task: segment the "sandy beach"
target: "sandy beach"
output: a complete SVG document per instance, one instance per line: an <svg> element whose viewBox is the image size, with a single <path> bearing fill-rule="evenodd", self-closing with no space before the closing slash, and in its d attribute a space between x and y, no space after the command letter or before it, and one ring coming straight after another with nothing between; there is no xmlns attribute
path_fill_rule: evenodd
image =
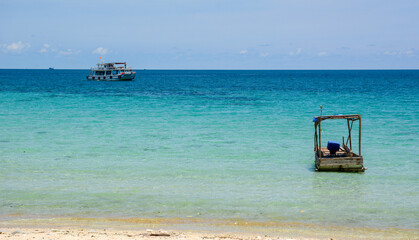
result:
<svg viewBox="0 0 419 240"><path fill-rule="evenodd" d="M418 235L413 233L409 234L394 234L386 235L381 232L377 232L373 234L364 234L358 235L354 234L346 235L345 236L332 231L330 233L330 237L317 237L315 232L312 237L304 236L292 236L294 237L273 235L269 234L243 233L220 232L192 231L158 230L149 229L139 230L105 229L86 229L74 228L2 228L0 235L0 239L44 239L49 240L92 239L157 239L155 240L165 239L169 240L174 239L209 239L218 240L222 239L229 240L239 240L262 239L269 240L273 239L284 240L293 240L302 239L306 240L313 239L392 239L419 239Z"/></svg>
<svg viewBox="0 0 419 240"><path fill-rule="evenodd" d="M52 239L56 240L79 239L157 239L213 239L215 240L224 239L228 240L233 239L237 240L242 239L298 239L296 238L268 237L267 235L244 234L244 233L239 234L225 233L217 233L195 232L185 231L181 232L177 231L169 231L161 230L155 231L150 229L141 231L105 229L100 230L94 229L66 228L61 229L27 228L8 228L1 231L0 239L6 238L9 239Z"/></svg>
<svg viewBox="0 0 419 240"><path fill-rule="evenodd" d="M215 239L284 239L397 239L419 239L419 234L418 230L390 228L381 229L371 228L355 228L339 226L324 226L313 224L276 222L252 222L233 220L214 220L210 221L199 219L101 219L86 218L54 218L50 219L15 219L0 222L0 239L41 239L45 240L88 239Z"/></svg>

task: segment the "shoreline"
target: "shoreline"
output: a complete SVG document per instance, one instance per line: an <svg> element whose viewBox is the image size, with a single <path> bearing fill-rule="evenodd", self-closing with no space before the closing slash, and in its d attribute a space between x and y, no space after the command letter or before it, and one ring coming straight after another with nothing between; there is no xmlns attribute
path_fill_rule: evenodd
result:
<svg viewBox="0 0 419 240"><path fill-rule="evenodd" d="M240 220L231 220L184 218L128 218L124 219L108 218L44 218L40 219L32 218L16 218L12 220L0 220L0 239L6 236L10 239L74 239L90 239L94 238L105 239L215 239L337 239L419 239L419 231L415 229L385 228L368 228L337 226L325 226L313 224L290 222L252 222Z"/></svg>

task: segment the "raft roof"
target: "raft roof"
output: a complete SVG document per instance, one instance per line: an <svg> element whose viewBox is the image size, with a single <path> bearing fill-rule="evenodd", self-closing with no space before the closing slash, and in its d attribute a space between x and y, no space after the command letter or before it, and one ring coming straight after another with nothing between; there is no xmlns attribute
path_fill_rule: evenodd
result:
<svg viewBox="0 0 419 240"><path fill-rule="evenodd" d="M313 122L318 122L320 118L320 121L323 121L329 119L342 119L357 120L361 119L361 115L359 114L352 114L348 115L335 115L317 116L313 117Z"/></svg>

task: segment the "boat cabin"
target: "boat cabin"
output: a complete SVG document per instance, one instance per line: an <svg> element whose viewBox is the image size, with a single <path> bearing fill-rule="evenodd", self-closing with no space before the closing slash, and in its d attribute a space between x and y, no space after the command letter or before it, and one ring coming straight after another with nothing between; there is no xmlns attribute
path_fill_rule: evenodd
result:
<svg viewBox="0 0 419 240"><path fill-rule="evenodd" d="M314 126L315 129L314 138L315 166L317 171L340 171L363 172L367 169L363 165L363 158L361 154L361 115L357 114L353 114L351 115L342 115L318 116L313 118ZM342 136L342 143L335 141L328 141L327 145L323 147L322 142L322 128L325 124L326 119L328 121L335 120L339 120L346 122L348 133L346 140ZM355 122L359 123L358 132L358 151L354 153L352 139L357 134L352 131Z"/></svg>

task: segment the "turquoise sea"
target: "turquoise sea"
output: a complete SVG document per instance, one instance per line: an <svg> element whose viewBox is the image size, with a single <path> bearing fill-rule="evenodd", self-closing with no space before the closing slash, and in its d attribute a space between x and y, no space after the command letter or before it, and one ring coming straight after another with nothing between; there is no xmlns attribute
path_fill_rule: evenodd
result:
<svg viewBox="0 0 419 240"><path fill-rule="evenodd" d="M419 70L325 71L228 71L138 70L135 82L101 82L84 80L89 70L2 70L0 72L0 219L23 218L78 217L107 218L163 218L240 219L248 221L269 221L311 223L334 226L419 229ZM362 115L362 153L367 171L363 173L327 173L314 171L313 135L314 131L312 117L320 114L320 104L324 115L358 113ZM330 121L323 124L323 146L329 140L341 141L342 136L347 136L346 122Z"/></svg>

